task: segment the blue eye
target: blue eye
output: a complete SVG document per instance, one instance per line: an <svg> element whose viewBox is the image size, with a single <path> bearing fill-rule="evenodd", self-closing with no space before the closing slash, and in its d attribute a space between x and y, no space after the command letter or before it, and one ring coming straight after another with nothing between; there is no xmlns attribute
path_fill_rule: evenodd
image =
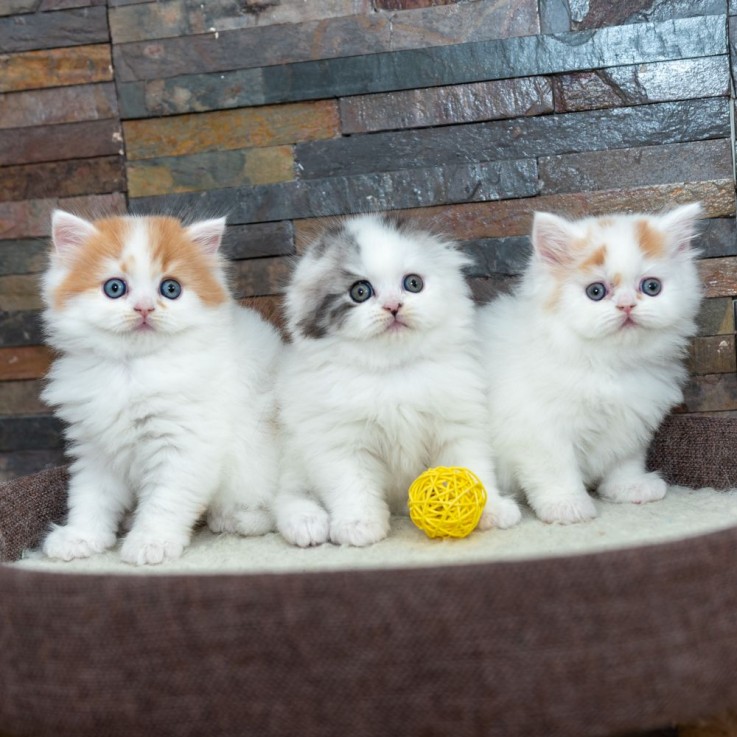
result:
<svg viewBox="0 0 737 737"><path fill-rule="evenodd" d="M586 294L588 298L594 301L599 301L603 299L607 293L607 289L605 285L601 282L597 282L591 284L586 287Z"/></svg>
<svg viewBox="0 0 737 737"><path fill-rule="evenodd" d="M373 289L371 285L368 281L358 281L352 285L349 291L349 295L354 302L359 303L365 302L367 300L373 295Z"/></svg>
<svg viewBox="0 0 737 737"><path fill-rule="evenodd" d="M123 296L126 293L127 289L126 283L120 278L113 278L106 281L103 285L103 290L106 296L112 299L116 299Z"/></svg>
<svg viewBox="0 0 737 737"><path fill-rule="evenodd" d="M643 294L654 297L660 293L662 289L662 284L660 280L655 278L644 278L640 284L640 290Z"/></svg>
<svg viewBox="0 0 737 737"><path fill-rule="evenodd" d="M173 279L164 279L160 285L160 294L166 298L173 300L178 298L181 294L182 288L179 282Z"/></svg>
<svg viewBox="0 0 737 737"><path fill-rule="evenodd" d="M405 276L403 282L403 286L404 290L409 292L416 293L421 292L424 286L424 283L422 279L419 275L415 274L410 274Z"/></svg>

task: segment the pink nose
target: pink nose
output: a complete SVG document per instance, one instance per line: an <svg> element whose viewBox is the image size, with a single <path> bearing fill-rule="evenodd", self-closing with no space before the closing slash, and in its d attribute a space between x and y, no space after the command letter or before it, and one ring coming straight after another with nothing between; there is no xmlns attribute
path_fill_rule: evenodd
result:
<svg viewBox="0 0 737 737"><path fill-rule="evenodd" d="M629 316L632 310L634 309L635 305L633 304L623 304L621 305L617 305L618 309L623 311Z"/></svg>
<svg viewBox="0 0 737 737"><path fill-rule="evenodd" d="M387 304L383 305L383 309L389 312L394 316L396 316L402 306L402 304L398 302L387 303Z"/></svg>
<svg viewBox="0 0 737 737"><path fill-rule="evenodd" d="M155 308L151 306L139 306L141 305L133 307L135 311L141 314L144 319L152 312L153 312Z"/></svg>

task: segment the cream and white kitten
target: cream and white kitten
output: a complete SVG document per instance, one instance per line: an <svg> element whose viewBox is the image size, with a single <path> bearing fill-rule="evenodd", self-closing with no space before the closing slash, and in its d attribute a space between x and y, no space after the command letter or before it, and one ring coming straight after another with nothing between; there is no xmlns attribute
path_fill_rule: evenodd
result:
<svg viewBox="0 0 737 737"><path fill-rule="evenodd" d="M447 241L386 217L370 215L349 219L320 236L299 261L286 294L286 318L293 343L287 349L276 388L285 443L281 479L275 507L278 529L289 542L303 547L326 542L362 546L377 542L388 535L391 511L405 513L409 484L429 466L467 466L480 477L490 497L479 528L508 527L520 520L520 511L514 500L499 497L486 436L484 381L474 343L474 306L461 270L467 259Z"/></svg>
<svg viewBox="0 0 737 737"><path fill-rule="evenodd" d="M551 214L536 213L532 231L533 256L518 291L479 310L479 333L489 385L490 442L496 454L499 482L504 492L523 490L538 517L547 522L572 523L593 518L597 509L587 491L594 490L607 501L642 503L662 499L667 486L657 473L645 471L646 452L654 432L668 411L682 400L681 387L688 375L683 362L701 299L700 283L690 244L701 209L696 203L659 215L616 215L571 222Z"/></svg>
<svg viewBox="0 0 737 737"><path fill-rule="evenodd" d="M274 529L270 505L275 491L277 468L273 372L282 345L277 332L254 312L238 306L230 296L219 252L225 219L201 221L185 228L177 219L165 217L116 217L89 222L62 211L54 212L52 225L54 249L43 283L45 325L49 343L58 352L43 397L67 424L66 437L71 458L68 520L52 530L42 545L46 556L68 560L97 553L113 546L124 513L134 511L132 526L122 545L121 559L132 564L154 564L180 555L190 539L193 526L206 511L210 529L254 536Z"/></svg>

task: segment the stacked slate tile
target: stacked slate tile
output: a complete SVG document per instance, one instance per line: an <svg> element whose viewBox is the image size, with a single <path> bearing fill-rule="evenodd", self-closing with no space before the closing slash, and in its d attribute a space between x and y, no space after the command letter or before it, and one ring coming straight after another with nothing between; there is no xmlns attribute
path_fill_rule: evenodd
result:
<svg viewBox="0 0 737 737"><path fill-rule="evenodd" d="M12 0L0 19L0 474L8 478L54 463L60 458L59 428L37 396L50 356L39 344L37 274L42 268L49 211L58 204L89 215L120 211L205 216L227 214L230 225L226 243L237 297L278 321L280 299L293 257L328 217L377 210L400 210L458 239L475 260L470 276L478 300L489 299L515 282L529 255L528 233L534 209L575 216L616 211L651 211L699 199L708 213L699 241L705 300L690 358L691 374L682 412L732 412L737 410L737 370L734 299L737 294L737 254L731 106L731 71L737 50L737 3L724 0L587 0L328 0L324 2L231 0Z"/></svg>

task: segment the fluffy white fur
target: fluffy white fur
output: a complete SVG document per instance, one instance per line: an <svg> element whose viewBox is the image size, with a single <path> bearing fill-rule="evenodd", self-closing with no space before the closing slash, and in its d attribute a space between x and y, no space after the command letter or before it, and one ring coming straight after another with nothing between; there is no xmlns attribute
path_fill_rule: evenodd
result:
<svg viewBox="0 0 737 737"><path fill-rule="evenodd" d="M499 497L486 436L484 384L474 340L474 307L461 270L467 259L450 244L434 236L378 216L362 216L348 220L319 238L299 261L287 291L286 316L293 343L287 349L276 389L285 438L281 480L275 508L278 529L289 542L303 547L328 542L365 547L387 536L391 511L405 514L408 486L422 471L435 466L466 466L478 474L490 497L479 528L508 527L520 521L520 510L513 500ZM363 279L371 284L373 296L358 305L349 296L350 287ZM419 275L425 284L419 293L403 288L406 275Z"/></svg>
<svg viewBox="0 0 737 737"><path fill-rule="evenodd" d="M479 311L479 333L489 385L489 416L500 487L507 492L522 490L539 518L547 522L571 523L594 518L597 509L586 490L595 490L607 501L643 503L662 499L667 487L658 474L645 469L646 450L654 432L668 411L682 400L681 387L687 376L683 361L702 294L690 242L701 210L698 204L690 204L658 216L616 216L570 222L550 214L536 213L532 230L533 256L516 295L504 296ZM651 237L665 244L662 256L648 255L637 238L644 219ZM663 285L656 297L643 293L641 287L643 278L657 278ZM607 295L597 302L588 297L585 289L595 282L606 285ZM605 263L597 263L596 250L606 245Z"/></svg>
<svg viewBox="0 0 737 737"><path fill-rule="evenodd" d="M123 254L135 264L125 276L130 288L124 298L108 299L100 286L72 297L60 308L53 297L68 275L71 258L95 232L95 224L57 210L53 219L54 252L43 285L47 341L58 351L43 397L69 426L66 433L71 464L68 522L52 530L42 546L46 555L67 560L91 555L113 546L124 513L134 511L132 525L121 547L122 560L134 564L153 564L179 556L188 543L193 525L206 512L210 529L250 535L264 533L274 528L270 504L275 490L277 455L274 424L273 371L282 344L276 331L252 311L240 307L231 299L209 307L185 283L181 296L147 316L152 329L135 330L141 319L135 308L144 302L154 307L163 299L158 292L162 276L151 262L144 218L127 218ZM217 250L224 230L225 220L210 220L191 225L185 233L206 251L218 283L225 287L225 278ZM118 265L111 259L107 278L121 276Z"/></svg>

